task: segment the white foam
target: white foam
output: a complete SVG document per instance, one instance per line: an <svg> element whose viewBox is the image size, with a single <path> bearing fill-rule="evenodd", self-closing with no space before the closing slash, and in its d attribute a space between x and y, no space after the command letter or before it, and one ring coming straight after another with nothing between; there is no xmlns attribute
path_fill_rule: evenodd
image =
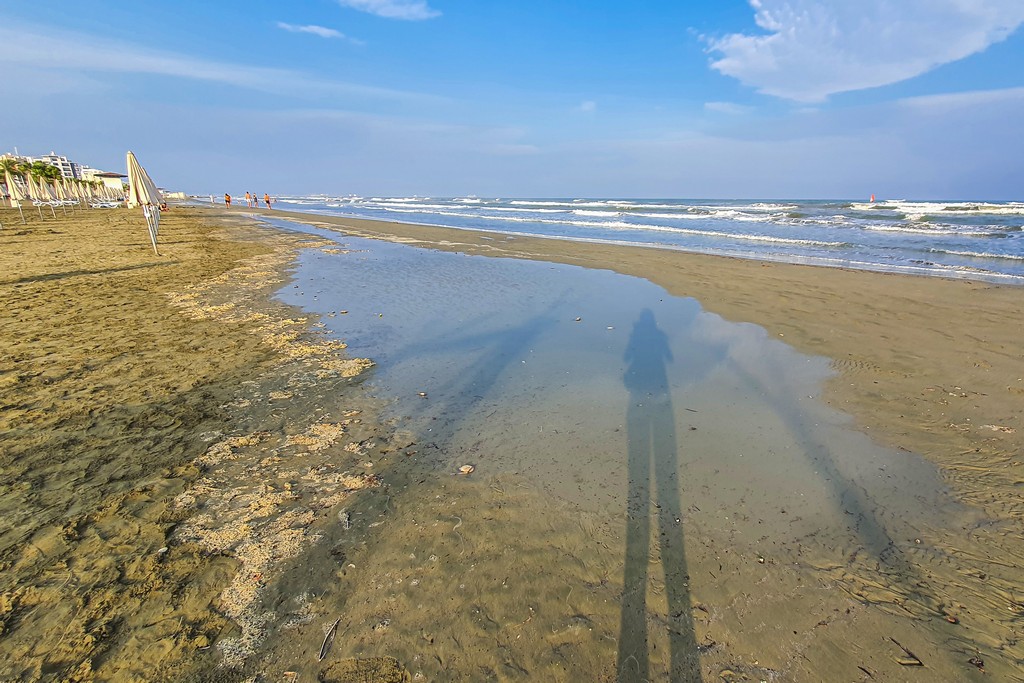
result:
<svg viewBox="0 0 1024 683"><path fill-rule="evenodd" d="M574 215L596 217L606 217L611 218L620 216L621 212L609 211L581 210L577 209L572 212Z"/></svg>

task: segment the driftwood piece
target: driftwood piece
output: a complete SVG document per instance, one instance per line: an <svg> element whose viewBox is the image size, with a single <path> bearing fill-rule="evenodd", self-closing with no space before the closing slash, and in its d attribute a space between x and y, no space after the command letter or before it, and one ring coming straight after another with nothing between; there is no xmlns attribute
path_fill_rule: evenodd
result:
<svg viewBox="0 0 1024 683"><path fill-rule="evenodd" d="M339 617L332 625L326 634L318 655L318 661L323 661L329 649L341 619Z"/></svg>
<svg viewBox="0 0 1024 683"><path fill-rule="evenodd" d="M895 644L906 654L906 658L897 658L896 662L904 666L924 666L923 661L907 648L890 636L889 640Z"/></svg>

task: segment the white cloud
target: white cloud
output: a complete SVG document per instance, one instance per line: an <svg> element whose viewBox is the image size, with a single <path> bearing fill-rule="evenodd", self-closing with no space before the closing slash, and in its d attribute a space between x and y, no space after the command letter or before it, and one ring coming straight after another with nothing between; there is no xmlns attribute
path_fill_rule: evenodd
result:
<svg viewBox="0 0 1024 683"><path fill-rule="evenodd" d="M587 100L580 103L578 110L585 113L592 113L596 111L597 107L597 103L591 100Z"/></svg>
<svg viewBox="0 0 1024 683"><path fill-rule="evenodd" d="M887 85L917 76L943 64L962 59L1006 38L1024 22L1024 3L1020 0L839 0L748 0L755 11L755 21L766 35L733 34L710 41L710 51L722 55L710 65L717 70L767 94L803 102L818 102L836 93Z"/></svg>
<svg viewBox="0 0 1024 683"><path fill-rule="evenodd" d="M324 38L345 38L344 34L334 29L324 27L316 25L295 25L278 21L277 26L282 29L290 32L301 33L307 33Z"/></svg>
<svg viewBox="0 0 1024 683"><path fill-rule="evenodd" d="M430 8L425 0L337 0L340 5L385 18L407 20L423 20L440 16L441 12Z"/></svg>

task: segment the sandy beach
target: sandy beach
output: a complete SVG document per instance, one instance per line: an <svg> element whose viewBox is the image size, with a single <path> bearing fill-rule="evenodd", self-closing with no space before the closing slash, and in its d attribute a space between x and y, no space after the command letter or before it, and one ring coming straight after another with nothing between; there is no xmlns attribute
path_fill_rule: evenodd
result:
<svg viewBox="0 0 1024 683"><path fill-rule="evenodd" d="M0 214L0 284L4 300L0 370L3 525L0 529L0 679L97 680L268 674L267 680L406 680L436 664L411 661L434 650L456 680L525 680L541 671L552 680L572 680L581 670L614 681L622 544L593 559L587 546L611 533L584 520L573 530L553 524L566 509L539 517L533 494L514 480L428 479L411 464L409 437L377 420L378 407L358 384L371 362L348 357L342 343L319 332L318 322L275 300L300 249L340 250L329 240L261 227L247 216L259 213L324 227L339 233L444 251L575 265L644 278L728 321L753 323L800 352L832 359L824 398L883 446L916 454L935 467L954 498L982 521L955 538L891 538L896 554L926 568L927 598L907 599L906 576L876 557L819 568L823 588L844 588L793 598L800 573L759 580L766 558L734 566L714 555L715 530L687 530L691 571L724 564L739 578L690 596L704 679L982 680L982 667L1006 680L1024 680L1019 637L1024 557L1021 459L1024 403L1023 299L1017 287L760 262L620 246L609 246L243 208L220 210L174 207L162 222L160 258L152 255L140 216L125 210L91 211L21 226L11 210ZM566 565L551 564L537 583L545 596L527 610L520 596L469 601L482 634L474 647L445 650L443 628L407 611L383 619L373 597L383 578L362 572L362 559L397 562L434 532L438 543L480 559L506 553L509 565L543 566L532 538L564 550ZM769 631L744 627L734 597L761 585L757 610L774 614L792 600L801 607ZM517 531L499 545L454 508L456 503ZM365 527L358 542L346 541L351 511L389 513L389 527ZM555 591L559 572L593 588L590 594ZM913 635L889 633L891 611L921 627ZM485 677L469 655L494 663ZM528 632L548 617L561 628ZM571 658L523 655L527 652L577 653ZM604 634L606 642L589 647L586 632ZM555 603L569 614L539 614ZM438 575L435 595L449 596ZM320 663L321 642L333 648Z"/></svg>

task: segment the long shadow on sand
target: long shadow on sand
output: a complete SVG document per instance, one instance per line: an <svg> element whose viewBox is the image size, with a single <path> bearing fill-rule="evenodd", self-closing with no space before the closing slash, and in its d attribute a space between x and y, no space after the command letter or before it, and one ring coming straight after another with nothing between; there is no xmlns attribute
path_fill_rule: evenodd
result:
<svg viewBox="0 0 1024 683"><path fill-rule="evenodd" d="M792 400L780 393L779 387L787 387L786 379L778 374L779 368L770 368L770 376L763 378L734 361L729 365L755 392L771 403L776 414L786 427L820 479L828 484L834 504L850 518L849 530L859 541L869 556L877 561L877 576L870 577L892 592L904 594L904 603L893 603L909 614L915 614L907 603L916 604L926 616L946 617L942 600L930 586L928 579L895 539L880 515L878 502L874 501L867 489L840 469L842 454L836 453L830 445L827 437L806 420ZM846 560L851 567L859 550L855 549ZM870 598L860 597L867 602L871 602ZM908 490L907 495L915 495Z"/></svg>
<svg viewBox="0 0 1024 683"><path fill-rule="evenodd" d="M435 397L422 411L435 414L440 419L434 431L438 443L432 444L444 451L446 442L457 432L460 425L490 392L513 362L521 359L532 343L557 323L553 307L516 325L488 324L484 321L478 321L476 326L487 328L482 331L455 337L443 336L435 340L419 341L396 352L388 360L393 366L409 358L427 358L434 355L461 354L464 364L461 371L447 381L431 386L431 395Z"/></svg>
<svg viewBox="0 0 1024 683"><path fill-rule="evenodd" d="M670 681L681 683L702 681L691 610L678 478L679 474L675 418L665 364L674 361L666 334L658 328L653 313L645 308L635 324L624 356L629 365L623 380L631 396L627 414L629 491L627 502L627 529L622 607L617 669L619 682L650 681L646 595L650 562L651 506L656 506L657 528L668 605L670 657Z"/></svg>
<svg viewBox="0 0 1024 683"><path fill-rule="evenodd" d="M144 269L160 266L173 265L179 261L161 261L163 262L150 263L103 269L83 270L78 270L33 276L7 281L0 281L0 285L14 285L57 280L73 277L103 274Z"/></svg>

